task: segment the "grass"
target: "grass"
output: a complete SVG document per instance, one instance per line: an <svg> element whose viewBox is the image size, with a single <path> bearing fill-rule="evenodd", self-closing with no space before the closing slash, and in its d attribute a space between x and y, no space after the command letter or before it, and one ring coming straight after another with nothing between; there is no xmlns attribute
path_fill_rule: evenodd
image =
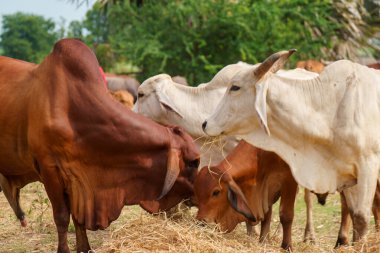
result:
<svg viewBox="0 0 380 253"><path fill-rule="evenodd" d="M96 253L139 252L221 252L225 253L234 252L283 252L279 247L283 235L275 232L279 228L278 203L274 209L274 211L270 237L266 244L259 244L256 237L248 237L245 233L245 225L239 225L233 233L225 234L216 231L216 226L199 226L198 222L193 218L196 211L195 207L188 211L182 211L169 218L164 214L154 216L148 214L137 206L129 206L124 208L121 215L108 229L101 231L87 231L90 243ZM57 238L56 229L53 221L51 207L41 184L35 183L27 186L23 189L21 195L23 208L27 211L28 227L22 228L14 215L3 194L0 194L0 253L43 252L56 252ZM321 206L314 202L314 220L317 240L315 244L303 243L303 233L306 216L302 190L297 198L295 219L293 229L293 252L373 252L380 253L380 234L374 232L374 226L372 221L370 234L364 246L346 247L339 250L333 250L339 227L340 217L340 203L338 194L330 195L325 206ZM71 223L68 237L70 250L75 251L75 231Z"/></svg>

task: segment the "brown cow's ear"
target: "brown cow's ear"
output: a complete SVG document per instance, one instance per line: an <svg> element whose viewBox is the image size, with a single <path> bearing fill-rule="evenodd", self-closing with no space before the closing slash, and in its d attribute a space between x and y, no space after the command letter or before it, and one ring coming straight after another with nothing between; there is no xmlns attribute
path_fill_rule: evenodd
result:
<svg viewBox="0 0 380 253"><path fill-rule="evenodd" d="M167 171L164 183L163 189L160 195L157 200L159 200L167 194L170 190L174 184L180 172L180 166L179 161L180 151L177 149L172 149L172 147L169 151L167 165Z"/></svg>
<svg viewBox="0 0 380 253"><path fill-rule="evenodd" d="M228 198L229 202L233 208L233 209L242 214L248 219L253 222L256 222L256 218L253 214L251 210L248 205L248 203L245 197L245 196L238 185L232 180L231 179L228 183Z"/></svg>

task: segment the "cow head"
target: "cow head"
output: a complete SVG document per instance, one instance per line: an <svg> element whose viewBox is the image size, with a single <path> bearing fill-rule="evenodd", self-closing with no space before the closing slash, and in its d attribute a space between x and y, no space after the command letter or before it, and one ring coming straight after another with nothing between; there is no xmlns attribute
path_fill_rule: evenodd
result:
<svg viewBox="0 0 380 253"><path fill-rule="evenodd" d="M200 156L199 151L193 140L190 135L186 133L183 129L177 126L167 127L167 128L171 136L172 136L170 146L168 157L167 167L167 171L166 175L163 189L158 199L161 200L172 188L176 181L184 187L186 188L185 191L188 192L191 187L200 162ZM171 196L169 195L168 197L173 197L174 192ZM184 198L178 200L178 204L179 202Z"/></svg>
<svg viewBox="0 0 380 253"><path fill-rule="evenodd" d="M232 231L239 222L246 221L255 222L257 218L256 213L257 213L249 203L255 193L256 176L258 167L257 152L256 148L244 141L240 141L238 145L218 166L209 167L203 167L197 175L194 186L195 200L199 209L197 218L209 222L214 222L220 224L222 230L227 231Z"/></svg>
<svg viewBox="0 0 380 253"><path fill-rule="evenodd" d="M197 219L210 223L215 223L219 224L222 231L231 232L239 222L247 221L256 222L256 218L252 212L245 194L244 194L243 189L249 189L254 181L246 182L239 182L240 178L234 177L227 171L221 170L217 167L203 167L199 172L195 180L194 189L195 197L198 209Z"/></svg>
<svg viewBox="0 0 380 253"><path fill-rule="evenodd" d="M170 76L166 74L159 74L148 79L142 83L138 89L138 99L134 107L134 111L152 119L155 121L165 124L172 124L173 122L167 120L167 114L173 114L180 119L183 117L176 105L166 93L165 87L172 84L173 82Z"/></svg>
<svg viewBox="0 0 380 253"><path fill-rule="evenodd" d="M269 82L268 74L277 72L285 63L288 58L296 50L289 50L276 53L267 58L260 66L246 70L242 70L233 77L230 85L221 101L214 112L202 125L204 132L211 136L215 136L223 134L230 135L244 135L249 133L254 129L260 128L260 122L267 134L270 134L267 122L266 102L266 98ZM245 108L252 108L252 110L241 110L243 103Z"/></svg>

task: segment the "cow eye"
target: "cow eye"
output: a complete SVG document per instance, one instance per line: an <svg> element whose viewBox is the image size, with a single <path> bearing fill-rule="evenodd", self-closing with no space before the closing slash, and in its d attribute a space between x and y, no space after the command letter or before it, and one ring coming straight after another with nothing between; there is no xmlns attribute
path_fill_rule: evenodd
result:
<svg viewBox="0 0 380 253"><path fill-rule="evenodd" d="M233 84L230 90L233 91L238 91L241 87L234 85Z"/></svg>
<svg viewBox="0 0 380 253"><path fill-rule="evenodd" d="M212 194L213 197L217 197L220 193L220 190L214 190Z"/></svg>
<svg viewBox="0 0 380 253"><path fill-rule="evenodd" d="M140 98L144 96L144 93L138 93L138 97Z"/></svg>

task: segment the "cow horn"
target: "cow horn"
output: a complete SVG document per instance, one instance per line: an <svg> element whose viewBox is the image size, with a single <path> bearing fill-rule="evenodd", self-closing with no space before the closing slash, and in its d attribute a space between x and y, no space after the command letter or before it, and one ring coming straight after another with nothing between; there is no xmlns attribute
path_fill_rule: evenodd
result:
<svg viewBox="0 0 380 253"><path fill-rule="evenodd" d="M261 79L268 71L270 71L274 73L278 71L278 70L282 68L286 61L293 53L297 51L296 49L292 49L288 51L282 51L275 53L270 56L261 64L254 70L254 74L257 79Z"/></svg>
<svg viewBox="0 0 380 253"><path fill-rule="evenodd" d="M174 184L180 172L179 163L179 159L180 151L177 149L173 149L171 148L168 155L167 170L164 183L163 189L160 195L157 200L159 200L167 194L170 190Z"/></svg>

